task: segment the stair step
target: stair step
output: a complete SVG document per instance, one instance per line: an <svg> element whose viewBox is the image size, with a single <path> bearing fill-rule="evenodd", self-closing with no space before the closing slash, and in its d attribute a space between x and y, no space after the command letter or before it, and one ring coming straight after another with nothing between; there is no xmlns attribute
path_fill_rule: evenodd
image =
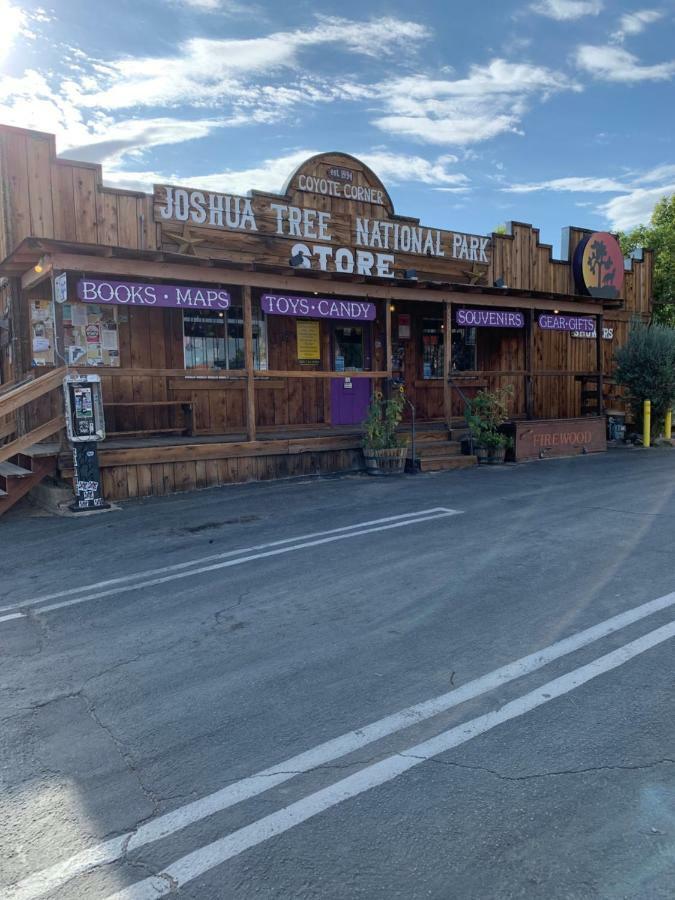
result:
<svg viewBox="0 0 675 900"><path fill-rule="evenodd" d="M477 457L468 455L458 455L456 456L444 456L446 457L437 456L420 459L420 471L424 472L466 468L477 465Z"/></svg>
<svg viewBox="0 0 675 900"><path fill-rule="evenodd" d="M431 441L435 442L448 440L449 436L448 428L433 430L416 430L416 443ZM400 437L407 438L409 443L412 439L412 432L408 430L398 433Z"/></svg>
<svg viewBox="0 0 675 900"><path fill-rule="evenodd" d="M442 457L460 455L461 453L461 443L447 441L445 442L432 442L420 445L416 443L415 448L415 455L419 458L428 458L438 456ZM408 457L412 458L412 449L410 445L408 447Z"/></svg>
<svg viewBox="0 0 675 900"><path fill-rule="evenodd" d="M0 490L0 498L6 496L7 496L7 492L1 489Z"/></svg>
<svg viewBox="0 0 675 900"><path fill-rule="evenodd" d="M0 476L9 477L24 477L31 474L31 471L22 467L9 462L2 462L0 465Z"/></svg>

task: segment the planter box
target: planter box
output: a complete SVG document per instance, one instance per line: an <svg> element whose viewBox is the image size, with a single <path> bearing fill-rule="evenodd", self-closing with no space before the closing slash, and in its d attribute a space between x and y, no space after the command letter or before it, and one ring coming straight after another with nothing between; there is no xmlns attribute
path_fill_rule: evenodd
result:
<svg viewBox="0 0 675 900"><path fill-rule="evenodd" d="M606 451L607 447L606 434L606 420L604 416L591 416L571 419L559 419L518 421L514 423L515 457L517 461L545 458L570 456L586 453Z"/></svg>
<svg viewBox="0 0 675 900"><path fill-rule="evenodd" d="M387 449L377 449L363 448L366 471L372 475L388 475L399 474L403 472L405 466L407 454L407 446Z"/></svg>

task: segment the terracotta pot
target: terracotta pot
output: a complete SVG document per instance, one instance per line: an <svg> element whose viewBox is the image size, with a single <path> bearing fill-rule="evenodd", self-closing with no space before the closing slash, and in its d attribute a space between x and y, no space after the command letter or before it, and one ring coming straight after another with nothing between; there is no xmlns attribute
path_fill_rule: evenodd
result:
<svg viewBox="0 0 675 900"><path fill-rule="evenodd" d="M393 448L381 449L363 448L366 471L372 475L388 475L399 474L404 471L407 454L407 446Z"/></svg>

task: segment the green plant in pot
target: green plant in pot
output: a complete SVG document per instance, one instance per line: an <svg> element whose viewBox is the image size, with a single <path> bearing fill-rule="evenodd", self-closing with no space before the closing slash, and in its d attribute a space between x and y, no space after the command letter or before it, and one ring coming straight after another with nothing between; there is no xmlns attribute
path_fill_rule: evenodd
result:
<svg viewBox="0 0 675 900"><path fill-rule="evenodd" d="M492 392L482 390L469 402L466 417L473 439L475 452L479 463L488 463L495 464L504 462L506 451L512 442L509 437L501 433L498 429L508 420L508 403L513 394L513 387L510 385Z"/></svg>
<svg viewBox="0 0 675 900"><path fill-rule="evenodd" d="M375 475L399 474L404 470L407 453L407 441L402 443L397 433L397 429L402 419L405 405L405 395L403 385L392 392L391 398L385 399L379 390L374 393L369 405L367 417L363 424L364 429L363 450L367 473Z"/></svg>

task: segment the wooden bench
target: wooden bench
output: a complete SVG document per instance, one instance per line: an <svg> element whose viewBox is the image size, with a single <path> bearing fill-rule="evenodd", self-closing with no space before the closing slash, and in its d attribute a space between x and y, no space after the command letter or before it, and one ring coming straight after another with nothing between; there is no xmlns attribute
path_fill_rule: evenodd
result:
<svg viewBox="0 0 675 900"><path fill-rule="evenodd" d="M104 409L143 407L159 409L163 408L180 407L184 413L185 421L183 426L164 428L140 429L132 429L121 431L112 431L107 433L107 437L128 436L140 436L164 433L177 433L189 436L193 435L193 401L177 400L149 401L138 400L136 401L124 401L104 402Z"/></svg>

